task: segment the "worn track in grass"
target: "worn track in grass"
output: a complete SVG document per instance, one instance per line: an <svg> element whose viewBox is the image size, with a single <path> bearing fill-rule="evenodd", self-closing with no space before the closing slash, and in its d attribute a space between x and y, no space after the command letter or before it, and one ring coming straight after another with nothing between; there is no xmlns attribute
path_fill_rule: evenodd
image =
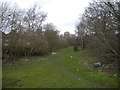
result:
<svg viewBox="0 0 120 90"><path fill-rule="evenodd" d="M97 83L93 81L88 80L83 77L79 75L77 75L74 73L68 70L62 65L61 66L60 60L64 59L65 55L66 54L60 54L56 55L53 55L53 56L51 60L51 64L58 70L59 70L65 74L71 76L71 78L75 78L74 79L79 81L79 82L92 84L90 85L94 87L93 85L95 85L97 87L107 88L107 86L102 85L104 84Z"/></svg>
<svg viewBox="0 0 120 90"><path fill-rule="evenodd" d="M73 48L65 48L67 49L63 49L57 52L57 54L53 55L52 54L48 56L42 57L32 57L28 62L24 61L27 59L25 58L21 58L21 59L17 61L15 65L10 65L3 67L3 88L100 88L117 87L117 81L115 77L109 74L106 74L98 72L97 73L94 69L90 69L89 71L88 62L92 63L91 62L90 59L94 59L94 57L88 54L90 53L86 52L82 52L84 51L79 52L75 52L71 49ZM77 67L79 70L79 72L74 70L76 70ZM73 56L73 58L70 57ZM28 58L30 58L29 56ZM79 62L81 63L78 63Z"/></svg>

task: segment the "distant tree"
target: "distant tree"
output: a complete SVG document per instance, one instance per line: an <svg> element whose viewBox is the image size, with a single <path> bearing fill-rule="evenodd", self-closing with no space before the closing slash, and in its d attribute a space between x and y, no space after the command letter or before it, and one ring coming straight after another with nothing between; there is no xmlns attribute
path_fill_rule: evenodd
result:
<svg viewBox="0 0 120 90"><path fill-rule="evenodd" d="M52 23L48 23L43 26L43 27L45 31L52 30L57 30L56 26Z"/></svg>
<svg viewBox="0 0 120 90"><path fill-rule="evenodd" d="M74 40L76 40L76 36L74 34L70 34L70 32L66 31L68 32L64 32L64 37L67 41L68 46L74 46L76 41Z"/></svg>
<svg viewBox="0 0 120 90"><path fill-rule="evenodd" d="M49 23L49 24L44 25L44 30L45 28L44 34L49 45L50 52L51 51L56 51L59 47L58 48L59 44L59 33L55 26L53 24Z"/></svg>

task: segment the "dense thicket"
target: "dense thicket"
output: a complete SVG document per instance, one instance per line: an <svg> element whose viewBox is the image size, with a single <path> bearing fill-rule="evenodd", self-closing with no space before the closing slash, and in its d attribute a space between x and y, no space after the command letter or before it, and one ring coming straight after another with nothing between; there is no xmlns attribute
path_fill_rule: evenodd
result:
<svg viewBox="0 0 120 90"><path fill-rule="evenodd" d="M47 14L39 9L37 5L34 5L32 8L28 9L21 9L16 6L11 6L7 3L1 3L0 6L0 31L2 31L2 53L3 63L5 63L9 61L15 61L17 57L26 56L33 56L44 55L50 52L52 52L64 47L72 45L74 45L74 41L76 38L74 34L74 36L70 34L67 37L63 35L64 36L59 35L59 32L56 27L52 23L44 24L43 23L45 20L47 16ZM68 40L67 38L72 38L72 40Z"/></svg>
<svg viewBox="0 0 120 90"><path fill-rule="evenodd" d="M90 50L98 55L98 56L107 58L109 60L113 60L117 62L120 54L119 46L118 42L119 44L119 34L120 32L118 27L120 26L119 24L120 16L120 2L112 1L114 2L106 2L94 1L92 4L91 2L88 8L86 8L85 12L80 19L80 21L78 25L76 26L77 30L77 32L78 36L81 41L81 45L83 49L86 48L92 49Z"/></svg>

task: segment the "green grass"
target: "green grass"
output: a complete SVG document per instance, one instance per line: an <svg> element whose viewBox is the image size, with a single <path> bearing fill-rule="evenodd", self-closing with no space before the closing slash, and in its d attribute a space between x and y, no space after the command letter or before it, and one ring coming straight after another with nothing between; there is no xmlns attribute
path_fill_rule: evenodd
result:
<svg viewBox="0 0 120 90"><path fill-rule="evenodd" d="M118 83L117 81L117 77L116 77L111 74L107 73L99 72L95 69L94 69L92 65L94 61L94 60L98 59L94 55L87 51L74 52L71 46L70 48L66 48L59 51L58 51L56 55L52 55L40 57L30 57L28 62L24 61L26 60L26 58L22 58L18 60L17 60L16 64L12 65L4 66L3 69L3 88L109 88L117 88ZM71 57L72 55L72 59Z"/></svg>

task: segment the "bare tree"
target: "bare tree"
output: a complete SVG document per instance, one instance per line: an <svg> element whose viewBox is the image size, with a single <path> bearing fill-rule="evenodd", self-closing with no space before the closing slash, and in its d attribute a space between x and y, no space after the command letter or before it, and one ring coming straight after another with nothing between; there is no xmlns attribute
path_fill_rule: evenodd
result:
<svg viewBox="0 0 120 90"><path fill-rule="evenodd" d="M95 52L104 57L108 57L112 59L118 60L118 58L120 51L118 49L118 33L119 35L118 23L119 13L118 15L119 10L118 8L119 2L98 2L94 1L92 4L91 2L89 6L85 11L85 12L82 16L82 18L80 22L77 27L79 33L78 34L82 39L80 39L83 44L83 35L84 37L87 34L91 39L91 40L90 44L89 44L93 51L95 50Z"/></svg>

